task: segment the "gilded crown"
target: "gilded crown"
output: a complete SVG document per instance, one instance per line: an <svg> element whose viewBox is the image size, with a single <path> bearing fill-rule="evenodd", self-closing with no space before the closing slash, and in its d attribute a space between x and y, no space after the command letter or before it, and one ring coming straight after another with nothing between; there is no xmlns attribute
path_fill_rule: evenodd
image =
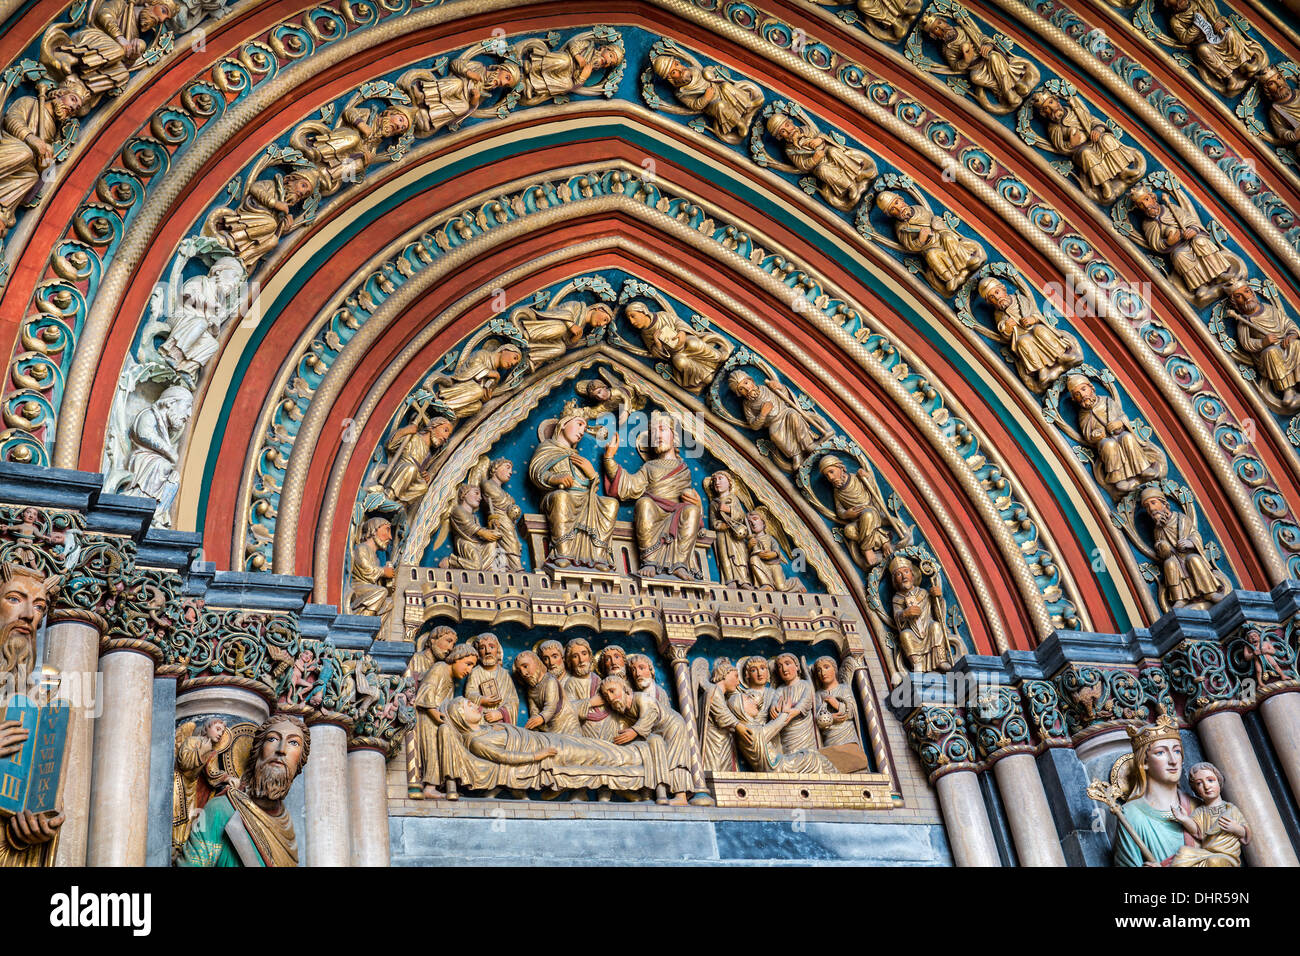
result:
<svg viewBox="0 0 1300 956"><path fill-rule="evenodd" d="M1126 728L1132 744L1134 751L1150 746L1160 740L1181 740L1176 722L1166 715L1162 714L1157 719L1154 724L1142 726L1130 726Z"/></svg>

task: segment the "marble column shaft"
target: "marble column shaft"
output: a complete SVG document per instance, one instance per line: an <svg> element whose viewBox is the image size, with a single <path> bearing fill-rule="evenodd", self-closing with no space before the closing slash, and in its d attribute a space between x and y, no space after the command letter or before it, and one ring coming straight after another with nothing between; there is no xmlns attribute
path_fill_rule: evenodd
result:
<svg viewBox="0 0 1300 956"><path fill-rule="evenodd" d="M87 865L94 866L142 866L145 862L147 848L154 661L148 655L130 650L114 650L101 657L103 707L94 729Z"/></svg>
<svg viewBox="0 0 1300 956"><path fill-rule="evenodd" d="M356 867L388 867L390 859L387 782L387 762L383 753L372 749L354 749L347 754L348 778L348 796L350 831L350 850L349 865Z"/></svg>
<svg viewBox="0 0 1300 956"><path fill-rule="evenodd" d="M97 628L81 621L64 621L50 624L47 630L47 663L60 672L59 698L71 702L61 796L65 820L60 830L55 860L57 866L85 866L86 860L91 791L95 708L102 705L98 677L99 648L101 636Z"/></svg>
<svg viewBox="0 0 1300 956"><path fill-rule="evenodd" d="M1209 759L1224 775L1223 795L1225 799L1239 807L1246 817L1251 830L1251 840L1244 850L1245 861L1254 866L1300 866L1298 859L1255 754L1240 714L1232 711L1222 711L1203 717L1195 728Z"/></svg>
<svg viewBox="0 0 1300 956"><path fill-rule="evenodd" d="M1271 743L1284 770L1293 796L1300 802L1300 693L1288 692L1269 696L1260 703L1259 710L1266 726Z"/></svg>
<svg viewBox="0 0 1300 956"><path fill-rule="evenodd" d="M963 770L950 772L938 778L935 785L955 865L963 867L996 867L1002 865L976 772Z"/></svg>
<svg viewBox="0 0 1300 956"><path fill-rule="evenodd" d="M306 801L306 832L305 866L347 866L350 853L350 837L348 823L347 731L340 726L324 723L310 725L311 749L303 775Z"/></svg>
<svg viewBox="0 0 1300 956"><path fill-rule="evenodd" d="M1031 753L1014 753L1000 758L993 764L993 771L1004 806L1020 865L1031 867L1064 867L1066 864L1035 758Z"/></svg>

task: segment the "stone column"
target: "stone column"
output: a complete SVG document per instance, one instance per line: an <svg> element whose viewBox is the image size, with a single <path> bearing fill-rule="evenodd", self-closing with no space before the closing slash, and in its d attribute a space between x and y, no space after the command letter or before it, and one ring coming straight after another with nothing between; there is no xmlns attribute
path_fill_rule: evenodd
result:
<svg viewBox="0 0 1300 956"><path fill-rule="evenodd" d="M688 652L695 640L674 638L666 642L662 649L671 661L679 710L687 726L690 751L692 786L695 792L689 801L692 805L711 806L715 804L715 800L708 792L704 776L701 750L697 733L698 723L695 711L695 695L691 680Z"/></svg>
<svg viewBox="0 0 1300 956"><path fill-rule="evenodd" d="M852 684L865 717L865 729L877 772L893 774L892 763L874 691L870 683L870 677L864 657L858 654L852 654L843 659L841 667L852 672Z"/></svg>
<svg viewBox="0 0 1300 956"><path fill-rule="evenodd" d="M966 732L965 718L953 706L925 704L914 711L904 724L911 745L918 755L936 789L954 862L959 866L1001 866L1001 861L976 772L975 749Z"/></svg>
<svg viewBox="0 0 1300 956"><path fill-rule="evenodd" d="M1260 702L1259 711L1267 728L1269 737L1280 762L1284 769L1292 794L1300 801L1300 693L1289 692L1270 695Z"/></svg>
<svg viewBox="0 0 1300 956"><path fill-rule="evenodd" d="M67 736L61 798L66 820L60 829L55 861L56 866L85 866L86 858L90 803L95 713L102 704L98 674L99 646L105 627L102 618L94 624L88 615L85 620L56 620L47 627L47 663L60 672L59 698L67 700L71 706Z"/></svg>
<svg viewBox="0 0 1300 956"><path fill-rule="evenodd" d="M347 749L348 731L343 727L333 723L317 722L309 725L311 743L309 757L303 774L306 800L306 866L347 866L349 861L350 839L348 823L348 772Z"/></svg>
<svg viewBox="0 0 1300 956"><path fill-rule="evenodd" d="M1251 828L1252 837L1244 852L1245 861L1254 866L1300 866L1298 859L1252 747L1240 714L1232 710L1221 710L1202 717L1195 728L1209 758L1224 775L1224 797L1242 810Z"/></svg>
<svg viewBox="0 0 1300 956"><path fill-rule="evenodd" d="M152 720L154 649L151 645L114 647L110 645L101 659L103 707L94 729L87 865L93 866L140 866L145 864L148 832L149 768Z"/></svg>
<svg viewBox="0 0 1300 956"><path fill-rule="evenodd" d="M387 780L387 762L385 752L368 746L355 746L347 753L350 845L349 865L356 867L387 867L390 862Z"/></svg>

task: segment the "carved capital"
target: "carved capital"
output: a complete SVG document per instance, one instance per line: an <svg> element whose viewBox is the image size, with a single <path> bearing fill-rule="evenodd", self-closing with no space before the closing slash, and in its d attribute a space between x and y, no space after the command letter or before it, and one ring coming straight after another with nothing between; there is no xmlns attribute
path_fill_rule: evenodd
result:
<svg viewBox="0 0 1300 956"><path fill-rule="evenodd" d="M171 638L174 624L171 615L177 609L183 582L179 573L158 569L137 569L125 579L113 603L101 646L103 653L119 650L132 650L148 654L158 664L163 663Z"/></svg>
<svg viewBox="0 0 1300 956"><path fill-rule="evenodd" d="M367 694L360 698L356 709L349 746L349 750L372 749L380 751L388 758L394 754L407 731L415 725L415 712L413 704L414 681L406 675L380 674L369 675L374 666L367 656L363 672L367 674Z"/></svg>
<svg viewBox="0 0 1300 956"><path fill-rule="evenodd" d="M1166 656L1163 665L1173 691L1185 698L1184 711L1188 721L1196 722L1213 713L1225 710L1240 710L1248 707L1247 695L1253 696L1252 684L1245 684L1246 673L1235 669L1229 655L1218 642L1209 640L1186 640Z"/></svg>
<svg viewBox="0 0 1300 956"><path fill-rule="evenodd" d="M80 537L75 547L66 557L74 559L66 571L52 603L49 619L51 623L79 621L92 625L104 636L109 628L108 620L119 598L135 576L135 543L129 539L89 534Z"/></svg>
<svg viewBox="0 0 1300 956"><path fill-rule="evenodd" d="M181 655L185 661L183 688L206 686L231 686L249 689L271 700L275 699L275 689L290 669L293 659L290 650L299 639L296 615L206 608L195 608L197 614L185 652Z"/></svg>
<svg viewBox="0 0 1300 956"><path fill-rule="evenodd" d="M1012 687L996 686L981 692L971 706L967 707L967 717L975 734L975 742L981 758L990 762L1014 753L1032 752L1033 748L1028 721L1025 717L1019 693Z"/></svg>
<svg viewBox="0 0 1300 956"><path fill-rule="evenodd" d="M1070 740L1064 707L1055 684L1047 680L1025 680L1021 689L1026 706L1026 714L1034 735L1041 747L1070 746Z"/></svg>
<svg viewBox="0 0 1300 956"><path fill-rule="evenodd" d="M1241 676L1242 698L1247 704L1274 694L1300 690L1300 666L1297 662L1297 630L1293 619L1282 625L1247 623L1224 641L1224 647L1231 670Z"/></svg>
<svg viewBox="0 0 1300 956"><path fill-rule="evenodd" d="M967 733L965 719L956 708L940 706L923 706L913 713L904 724L909 743L917 753L932 782L944 774L960 770L974 770L976 757L975 748Z"/></svg>
<svg viewBox="0 0 1300 956"><path fill-rule="evenodd" d="M1092 732L1111 723L1141 719L1144 715L1144 693L1137 675L1131 671L1115 668L1070 664L1055 676L1054 683L1065 706L1064 712L1069 733L1073 737Z"/></svg>

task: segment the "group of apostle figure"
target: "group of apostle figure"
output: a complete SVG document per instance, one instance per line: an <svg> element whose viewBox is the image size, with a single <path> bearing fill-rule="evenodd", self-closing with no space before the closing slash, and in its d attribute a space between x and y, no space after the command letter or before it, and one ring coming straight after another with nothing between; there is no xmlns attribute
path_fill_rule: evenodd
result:
<svg viewBox="0 0 1300 956"><path fill-rule="evenodd" d="M826 774L870 769L857 727L857 705L851 688L839 680L839 666L833 657L821 656L812 664L812 682L802 675L799 660L793 653L782 653L772 661L757 655L740 660L738 667L725 657L715 660L703 709L704 719L702 754L704 769L716 773L731 773L741 769L738 756L752 772L773 773ZM769 682L773 671L777 677L775 687Z"/></svg>
<svg viewBox="0 0 1300 956"><path fill-rule="evenodd" d="M695 734L656 679L652 659L611 644L595 654L587 639L543 640L532 650L520 651L507 669L499 638L488 631L463 644L451 627L434 628L411 661L411 674L419 674L415 702L417 718L409 756L411 796L457 799L461 792L596 791L598 800L608 800L615 790L633 799L651 796L659 803L686 804L691 793L701 791L702 779L692 774ZM736 772L739 755L751 771L820 774L869 769L857 729L856 704L852 690L838 680L838 666L832 657L820 657L811 668L817 685L801 676L798 658L784 653L771 663L759 655L742 661L742 674L725 658L716 661L703 708L703 770ZM770 670L777 672L778 685L769 687ZM524 702L529 716L520 722Z"/></svg>
<svg viewBox="0 0 1300 956"><path fill-rule="evenodd" d="M471 642L458 644L452 628L435 628L412 661L411 674L420 674L415 699L417 722L412 741L415 773L412 778L412 795L456 799L462 789L494 795L500 792L595 790L606 801L614 790L635 798L652 794L658 803L685 804L693 788L691 730L655 679L651 658L611 645L594 655L588 640L573 637L565 646L552 639L517 654L508 670L499 639L491 631L477 635ZM529 717L519 725L522 702L527 701Z"/></svg>

